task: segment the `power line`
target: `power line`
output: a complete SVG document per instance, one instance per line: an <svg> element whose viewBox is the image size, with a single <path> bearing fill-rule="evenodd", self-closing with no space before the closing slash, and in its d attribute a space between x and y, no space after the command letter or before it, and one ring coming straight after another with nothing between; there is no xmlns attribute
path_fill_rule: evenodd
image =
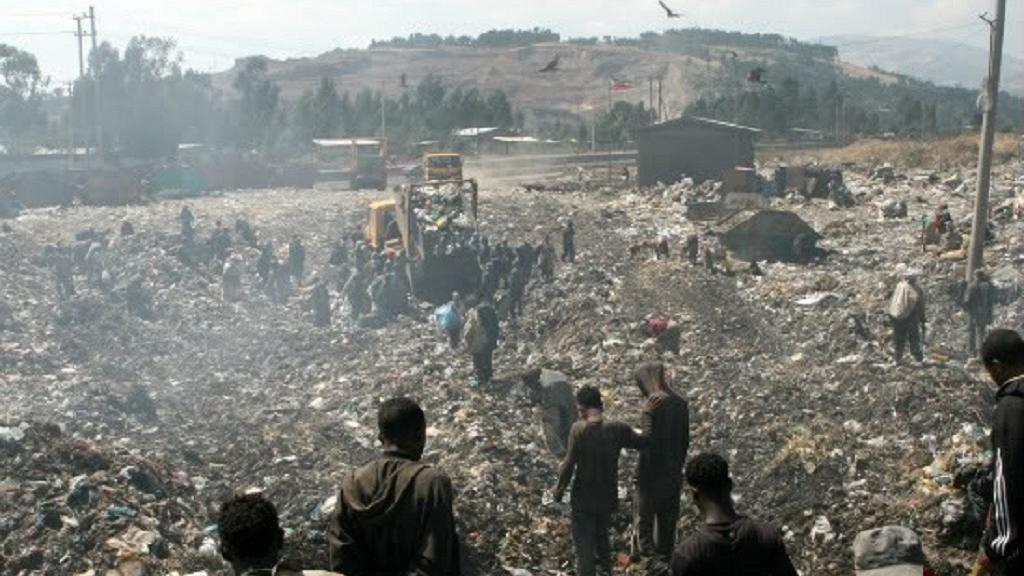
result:
<svg viewBox="0 0 1024 576"><path fill-rule="evenodd" d="M25 36L45 36L68 35L72 35L76 33L73 31L24 31L20 32L0 32L0 36L10 37Z"/></svg>

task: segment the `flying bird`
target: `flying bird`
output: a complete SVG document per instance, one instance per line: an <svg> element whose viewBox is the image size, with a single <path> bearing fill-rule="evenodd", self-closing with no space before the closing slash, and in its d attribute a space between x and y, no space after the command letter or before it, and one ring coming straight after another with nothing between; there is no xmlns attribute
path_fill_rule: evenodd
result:
<svg viewBox="0 0 1024 576"><path fill-rule="evenodd" d="M552 60L543 68L539 70L539 73L543 73L554 72L558 70L560 56L556 54L553 60Z"/></svg>
<svg viewBox="0 0 1024 576"><path fill-rule="evenodd" d="M682 14L676 12L671 9L663 0L659 0L659 4L665 11L668 18L672 19L681 18Z"/></svg>
<svg viewBox="0 0 1024 576"><path fill-rule="evenodd" d="M765 75L766 71L763 67L759 67L749 71L747 77L747 81L753 83L764 84L763 76Z"/></svg>

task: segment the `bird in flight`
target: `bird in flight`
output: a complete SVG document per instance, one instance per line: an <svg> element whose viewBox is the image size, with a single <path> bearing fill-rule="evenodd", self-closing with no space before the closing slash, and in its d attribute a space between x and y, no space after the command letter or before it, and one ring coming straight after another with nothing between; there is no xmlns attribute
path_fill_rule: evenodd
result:
<svg viewBox="0 0 1024 576"><path fill-rule="evenodd" d="M539 70L539 73L544 73L553 72L557 71L559 66L560 56L556 54L553 60L552 60L543 68Z"/></svg>
<svg viewBox="0 0 1024 576"><path fill-rule="evenodd" d="M681 18L682 14L676 12L671 9L663 0L659 0L659 4L665 11L668 18L672 19Z"/></svg>

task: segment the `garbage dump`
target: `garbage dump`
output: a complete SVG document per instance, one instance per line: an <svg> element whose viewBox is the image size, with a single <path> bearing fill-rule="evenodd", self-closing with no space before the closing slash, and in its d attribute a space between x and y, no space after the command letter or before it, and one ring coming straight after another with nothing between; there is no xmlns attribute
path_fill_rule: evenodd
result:
<svg viewBox="0 0 1024 576"><path fill-rule="evenodd" d="M258 190L123 207L85 206L63 211L27 210L0 237L0 300L9 310L0 326L0 456L0 563L5 574L230 574L218 553L217 506L235 493L260 491L276 504L286 533L286 562L326 567L326 535L342 474L377 454L376 409L382 399L403 394L416 398L428 416L425 460L450 474L468 574L568 574L574 565L568 508L545 497L555 482L559 461L546 447L541 414L519 376L533 368L562 372L574 387L599 386L609 416L639 427L644 403L627 375L646 359L668 364L674 387L690 405L690 454L712 450L729 458L739 507L776 525L796 566L805 574L850 574L856 534L878 526L912 525L936 574L961 574L973 563L980 535L975 495L989 464L985 439L992 386L966 349L966 313L951 289L965 277L963 260L944 260L920 247L921 218L946 202L955 221L970 213L969 193L896 168L891 181L871 178L866 165L847 170L843 179L858 203L845 211L830 210L826 199L771 198L772 211L740 228L742 242L721 238L734 257L766 257L758 275L734 268L729 275L705 270L678 257L683 240L697 234L702 245L718 243L709 222L689 219L687 206L715 195L714 185L637 188L568 176L535 191L483 185L477 227L488 238L536 244L574 220L577 263L558 265L551 283L534 274L519 319L503 321L492 384L473 386L470 355L452 348L433 322L434 305L419 301L389 323L370 328L351 321L330 254L339 237L363 234L368 203L380 195L313 190L296 203L292 189ZM887 306L898 263L917 270L929 302L924 364L893 365ZM1024 239L1011 213L996 213L986 262L1006 295L996 307L995 325L1019 326L1022 318L1019 263ZM273 299L260 283L259 250L222 227L244 216L276 260L296 233L307 248L305 269L288 297ZM630 553L635 453L627 453L619 466L619 510L611 522L617 575L642 572ZM225 303L218 260L192 257L209 237L226 235L242 265L240 298ZM312 275L326 279L337 322L315 328L302 302ZM816 232L829 256L809 266L782 256L795 231ZM1024 165L1019 162L996 167L994 201L1024 195ZM629 259L628 248L639 237L669 239L673 258ZM679 535L692 534L699 522L688 495L682 503ZM877 207L889 198L906 205L906 219L882 218ZM186 205L194 216L194 245L183 238L179 218ZM150 314L140 317L130 303L140 290L147 294ZM54 276L70 265L73 294L62 291ZM668 338L649 328L647 318L675 327ZM101 264L111 281L89 274L89 262ZM71 257L77 244L88 244L81 260ZM135 234L115 234L127 219Z"/></svg>

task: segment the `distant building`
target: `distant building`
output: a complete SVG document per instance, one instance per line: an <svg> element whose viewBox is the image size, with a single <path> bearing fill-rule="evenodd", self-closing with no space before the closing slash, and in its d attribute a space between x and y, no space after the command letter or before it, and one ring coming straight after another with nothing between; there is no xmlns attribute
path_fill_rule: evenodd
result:
<svg viewBox="0 0 1024 576"><path fill-rule="evenodd" d="M725 172L738 166L754 167L754 138L761 132L757 129L694 116L685 116L680 118L640 129L638 141L638 158L639 164L638 181L641 186L650 186L659 183L672 184L688 176L698 183L710 179L721 179Z"/></svg>

